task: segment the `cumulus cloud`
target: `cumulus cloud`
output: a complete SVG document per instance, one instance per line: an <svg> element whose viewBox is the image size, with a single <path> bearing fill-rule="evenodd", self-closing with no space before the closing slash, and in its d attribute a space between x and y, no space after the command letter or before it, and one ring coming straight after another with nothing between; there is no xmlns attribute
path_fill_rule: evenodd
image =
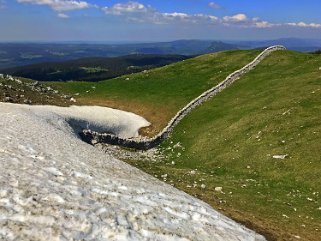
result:
<svg viewBox="0 0 321 241"><path fill-rule="evenodd" d="M254 21L254 26L256 26L258 28L270 28L277 25L270 23L266 21L256 21L255 23Z"/></svg>
<svg viewBox="0 0 321 241"><path fill-rule="evenodd" d="M202 14L195 14L191 15L184 13L179 13L175 12L173 13L163 13L161 14L161 18L166 22L168 23L177 21L184 22L192 23L196 24L203 23L218 23L218 17L210 15Z"/></svg>
<svg viewBox="0 0 321 241"><path fill-rule="evenodd" d="M233 15L229 16L225 16L221 18L212 15L204 14L190 14L178 12L167 13L163 13L153 8L149 5L145 5L141 3L133 1L130 1L126 3L117 3L112 6L108 7L103 7L102 10L108 15L120 16L125 19L132 21L144 23L165 24L179 23L202 24L212 24L235 27L248 28L257 28L261 29L268 28L284 26L300 27L307 28L313 28L317 29L321 28L321 24L317 24L313 23L308 24L303 22L293 23L271 23L267 21L256 18L249 18L245 13L240 13ZM220 8L220 6L214 2L210 2L208 6L215 9Z"/></svg>
<svg viewBox="0 0 321 241"><path fill-rule="evenodd" d="M276 26L277 26L277 24L273 24L267 21L260 20L259 18L250 18L246 15L243 13L239 13L239 14L228 16L223 17L222 21L223 25L228 26L237 26L245 28L253 27L256 28L270 28Z"/></svg>
<svg viewBox="0 0 321 241"><path fill-rule="evenodd" d="M255 27L258 28L268 28L273 26L272 24L266 21L262 21L257 18L249 19L244 13L240 13L232 16L226 16L222 18L217 17L212 15L202 14L190 14L177 12L167 13L163 13L158 11L150 6L147 6L138 2L131 1L127 3L118 3L112 6L102 8L106 15L121 16L126 20L144 23L165 24L179 23L200 24L221 24L227 26Z"/></svg>
<svg viewBox="0 0 321 241"><path fill-rule="evenodd" d="M118 3L114 5L111 7L104 7L103 10L106 14L118 15L122 15L128 13L144 13L151 12L154 10L150 7L147 7L140 3L131 1L127 3Z"/></svg>
<svg viewBox="0 0 321 241"><path fill-rule="evenodd" d="M59 18L69 18L69 15L64 13L68 11L86 9L93 7L99 8L107 15L117 16L129 21L142 23L165 24L185 23L188 24L205 24L209 25L213 24L227 26L245 28L268 28L282 26L306 28L321 29L321 24L300 22L282 23L273 23L257 18L249 18L245 13L240 13L233 15L220 18L219 17L207 14L190 14L179 12L171 12L167 13L161 12L149 5L145 5L135 1L130 1L126 3L117 3L111 6L105 7L101 7L89 3L85 0L16 0L18 3L48 6L56 12ZM216 2L211 2L207 5L215 10L221 8ZM5 0L0 0L0 9L5 7Z"/></svg>
<svg viewBox="0 0 321 241"><path fill-rule="evenodd" d="M107 15L122 16L126 19L132 21L141 22L145 22L157 24L166 24L178 22L195 23L212 23L217 22L218 18L216 16L201 14L189 14L177 12L167 13L162 13L151 7L137 2L131 1L127 3L118 3L110 7L103 7L102 9Z"/></svg>
<svg viewBox="0 0 321 241"><path fill-rule="evenodd" d="M165 13L160 12L150 6L147 6L138 2L131 1L127 3L118 3L112 6L101 8L107 15L121 16L125 19L132 21L145 23L164 24L178 23L201 24L221 24L225 26L251 27L260 28L269 28L275 26L267 21L263 21L258 18L249 18L243 13L238 14L221 18L212 15L202 14L188 14L179 12Z"/></svg>
<svg viewBox="0 0 321 241"><path fill-rule="evenodd" d="M247 16L244 14L235 14L237 15L230 16L226 16L222 19L226 22L234 22L236 23L241 22L245 22L247 20Z"/></svg>
<svg viewBox="0 0 321 241"><path fill-rule="evenodd" d="M44 5L48 6L57 12L61 12L75 10L86 9L92 6L92 5L84 1L66 0L17 0L18 3L30 4L37 5Z"/></svg>
<svg viewBox="0 0 321 241"><path fill-rule="evenodd" d="M300 22L296 23L287 23L288 26L297 27L308 28L321 29L321 24L311 23Z"/></svg>
<svg viewBox="0 0 321 241"><path fill-rule="evenodd" d="M221 6L218 4L214 2L210 2L208 5L210 8L215 9L221 9Z"/></svg>
<svg viewBox="0 0 321 241"><path fill-rule="evenodd" d="M161 14L150 6L145 6L145 5L138 2L128 1L130 2L124 3L119 3L115 4L112 6L108 7L104 7L102 8L103 12L107 15L121 16L125 18L124 19L136 22L147 22L156 23L154 24L162 23L162 18Z"/></svg>

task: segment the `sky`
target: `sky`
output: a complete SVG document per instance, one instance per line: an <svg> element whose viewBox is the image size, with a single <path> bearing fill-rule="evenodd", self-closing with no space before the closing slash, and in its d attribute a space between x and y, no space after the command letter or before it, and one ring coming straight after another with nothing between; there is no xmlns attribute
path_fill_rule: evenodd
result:
<svg viewBox="0 0 321 241"><path fill-rule="evenodd" d="M184 39L231 40L257 40L295 37L300 38L321 39L321 0L315 0L197 0L141 0L133 1L111 0L0 0L0 41L44 41L48 42L63 41L87 41L120 42L165 41Z"/></svg>

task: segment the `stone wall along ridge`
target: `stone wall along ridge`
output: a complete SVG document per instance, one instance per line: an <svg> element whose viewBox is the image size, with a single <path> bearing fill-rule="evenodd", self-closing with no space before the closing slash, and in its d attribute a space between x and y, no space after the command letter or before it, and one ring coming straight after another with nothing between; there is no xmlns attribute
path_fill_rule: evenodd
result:
<svg viewBox="0 0 321 241"><path fill-rule="evenodd" d="M130 138L121 138L117 136L111 134L101 133L95 132L88 129L84 130L80 135L84 141L92 144L97 143L104 143L108 144L115 145L142 150L147 150L152 148L158 145L163 141L167 139L182 119L195 108L214 96L226 88L239 78L253 69L264 59L268 56L273 52L281 50L286 50L285 46L278 45L267 48L262 52L251 62L245 66L227 76L225 80L224 80L214 87L206 91L190 102L184 107L174 116L163 130L153 137L149 138L144 137Z"/></svg>

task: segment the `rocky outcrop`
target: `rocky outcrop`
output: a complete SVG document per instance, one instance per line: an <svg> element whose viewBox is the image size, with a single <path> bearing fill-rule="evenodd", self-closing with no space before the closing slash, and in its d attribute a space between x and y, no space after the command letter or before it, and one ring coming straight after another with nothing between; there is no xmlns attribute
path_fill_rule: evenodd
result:
<svg viewBox="0 0 321 241"><path fill-rule="evenodd" d="M226 88L243 75L247 73L251 70L255 68L259 63L273 52L280 50L285 50L286 48L280 45L275 45L277 46L272 46L266 49L261 53L251 62L242 68L236 71L231 74L223 81L214 87L208 90L190 102L175 115L164 129L160 133L155 136L151 138L142 138L144 137L124 139L111 134L101 133L95 132L89 129L85 130L80 134L83 139L84 140L89 143L105 143L114 145L118 145L130 148L145 150L152 148L156 146L166 139L167 139L179 122L190 112L195 108L200 105Z"/></svg>
<svg viewBox="0 0 321 241"><path fill-rule="evenodd" d="M31 104L59 104L68 105L77 101L74 97L63 94L49 86L39 83L41 82L25 79L21 79L10 75L0 74L0 102L5 102Z"/></svg>

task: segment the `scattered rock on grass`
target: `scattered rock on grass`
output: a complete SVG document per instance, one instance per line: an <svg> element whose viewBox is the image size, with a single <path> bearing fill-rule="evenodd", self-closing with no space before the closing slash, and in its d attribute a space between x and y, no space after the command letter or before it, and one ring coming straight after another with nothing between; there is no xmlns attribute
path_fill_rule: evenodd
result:
<svg viewBox="0 0 321 241"><path fill-rule="evenodd" d="M285 155L273 155L273 158L276 159L282 159L282 160L286 158L287 156L288 158L288 154L283 154Z"/></svg>
<svg viewBox="0 0 321 241"><path fill-rule="evenodd" d="M215 191L218 192L222 192L222 187L215 187Z"/></svg>

